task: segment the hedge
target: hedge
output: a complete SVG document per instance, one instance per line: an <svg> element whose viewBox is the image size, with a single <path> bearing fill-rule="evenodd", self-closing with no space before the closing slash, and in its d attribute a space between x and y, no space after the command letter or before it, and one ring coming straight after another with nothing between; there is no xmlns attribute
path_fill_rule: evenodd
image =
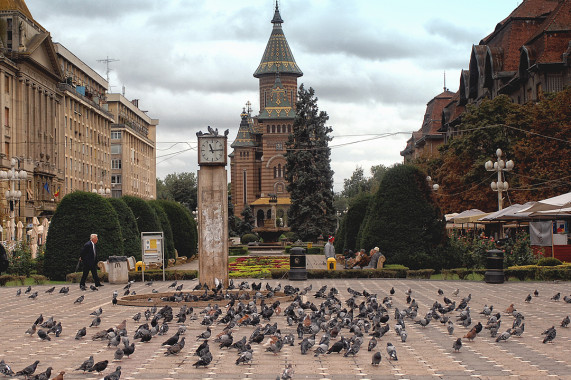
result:
<svg viewBox="0 0 571 380"><path fill-rule="evenodd" d="M325 269L316 269L312 270L307 270L307 275L308 279L325 279L332 278L330 279L345 278L406 278L407 272L404 270L368 269L359 269L339 270L332 271ZM288 278L289 270L283 269L270 269L271 278L278 279Z"/></svg>
<svg viewBox="0 0 571 380"><path fill-rule="evenodd" d="M317 247L312 246L311 248L307 248L306 244L305 246L301 246L301 248L305 249L307 255L313 255L324 254L324 247L317 246ZM286 246L285 249L285 254L289 254L291 249L299 246Z"/></svg>
<svg viewBox="0 0 571 380"><path fill-rule="evenodd" d="M422 269L418 270L408 270L406 276L406 278L413 279L430 279L432 274L434 274L435 270L433 269Z"/></svg>
<svg viewBox="0 0 571 380"><path fill-rule="evenodd" d="M452 279L454 274L455 275L459 275L458 276L460 280L464 280L470 275L475 274L484 275L486 270L487 269L477 269L459 268L455 268L453 269L443 269L441 272L443 280L444 279Z"/></svg>
<svg viewBox="0 0 571 380"><path fill-rule="evenodd" d="M25 276L11 275L0 275L0 286L7 286L5 285L9 282L15 281L19 281L21 285L24 285L26 278Z"/></svg>
<svg viewBox="0 0 571 380"><path fill-rule="evenodd" d="M521 281L529 280L544 281L560 280L571 281L571 265L566 264L555 266L540 266L534 265L510 267L504 270L505 277L506 279L515 278Z"/></svg>
<svg viewBox="0 0 571 380"><path fill-rule="evenodd" d="M165 281L182 280L190 280L198 278L198 271L194 270L165 270ZM145 281L162 281L163 277L163 273L162 270L149 270L144 272L145 277ZM83 272L69 273L66 278L66 282L79 283ZM142 272L138 271L137 272L131 271L128 273L129 281L142 281ZM104 273L98 272L101 282L108 282L108 273ZM90 272L87 278L87 282L92 282L93 280Z"/></svg>
<svg viewBox="0 0 571 380"><path fill-rule="evenodd" d="M233 247L229 247L229 255L232 256L247 256L248 254L248 247L246 246L231 246Z"/></svg>

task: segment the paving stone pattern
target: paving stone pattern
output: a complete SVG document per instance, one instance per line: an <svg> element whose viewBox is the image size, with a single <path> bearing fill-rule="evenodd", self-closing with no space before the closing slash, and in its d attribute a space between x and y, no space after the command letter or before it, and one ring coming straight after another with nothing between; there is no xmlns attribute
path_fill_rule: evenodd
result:
<svg viewBox="0 0 571 380"><path fill-rule="evenodd" d="M313 299L313 294L323 285L337 287L342 303L350 297L347 288L378 294L382 299L394 286L393 307L406 308L406 290L410 288L419 306L419 316L424 316L435 300L443 302L437 291L440 287L446 296L458 301L470 293L473 324L479 321L485 324L485 316L478 314L486 304L494 306L494 312L502 311L502 332L512 325L513 318L503 312L512 302L525 317L525 331L521 337L512 337L505 342L497 343L484 329L472 343L463 338L463 348L457 353L451 348L455 338L464 336L468 329L456 324L453 336L448 335L445 325L434 320L425 328L406 318L407 341L403 344L394 331L393 310L389 310L391 331L379 340L376 350L381 351L382 360L378 368L371 365L372 352L366 351L369 337L366 333L362 348L354 358L336 354L314 356L312 352L301 356L295 326L288 327L283 315L272 317L271 323L277 322L283 336L291 331L297 337L294 346L285 346L278 355L266 352L267 338L261 345L253 344L253 363L235 366L236 350L221 349L210 339L213 362L206 368L195 369L192 365L199 357L192 355L200 343L196 338L206 328L200 324L201 318L186 321L186 345L178 356L164 356L165 347L160 344L175 333L177 323L171 322L171 328L165 336L156 336L148 343L135 342L135 353L129 358L125 357L120 361L113 361L114 349L108 348L106 342L90 340L93 333L116 325L126 318L129 337L132 342L135 328L145 321L134 322L132 316L144 308L111 305L113 290L123 294L123 285L106 285L98 291L81 291L77 285L72 285L68 295L59 294L59 285L53 294L46 294L47 286L33 286L32 291L39 291L35 301L26 295L16 296L17 287L0 288L0 315L1 337L0 356L17 371L39 359L38 373L52 365L54 376L62 370L66 371L65 379L100 379L120 365L122 369L121 379L275 379L289 363L293 365L295 379L432 379L507 378L538 379L546 377L571 379L571 329L558 326L564 317L571 314L571 304L549 300L556 293L571 295L571 284L539 282L488 284L482 282L385 279L350 279L346 280L314 280L295 282L281 281L282 286L288 283L301 288L312 285L309 300L319 305L324 299ZM51 316L62 323L64 333L48 342L24 334L41 312L46 319ZM110 365L101 375L73 370L91 355L98 361L108 359ZM553 343L543 345L541 332L554 325L558 332ZM89 314L99 307L103 309L101 326L88 328L93 318ZM398 352L398 361L389 361L385 350L386 342L393 342ZM251 334L254 328L247 326L233 329L235 341ZM151 292L151 287L136 282L131 289L140 294ZM155 282L152 287L161 292L168 291L169 282ZM76 331L87 326L87 336L81 340L74 340ZM524 303L525 297L537 288L540 297L534 297L530 303ZM224 324L212 325L214 336L223 330ZM194 288L196 281L181 281L186 289ZM73 303L83 293L86 299L80 304ZM348 337L352 335L346 328L339 334ZM262 281L274 287L278 280ZM452 292L459 288L459 296L453 297ZM176 314L180 308L175 305L173 309Z"/></svg>

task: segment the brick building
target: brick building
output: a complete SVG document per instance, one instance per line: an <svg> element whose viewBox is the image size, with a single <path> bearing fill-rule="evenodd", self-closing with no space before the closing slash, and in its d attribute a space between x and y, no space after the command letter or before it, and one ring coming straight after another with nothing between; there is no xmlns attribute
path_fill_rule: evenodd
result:
<svg viewBox="0 0 571 380"><path fill-rule="evenodd" d="M295 105L297 97L297 79L303 75L294 58L282 29L282 20L277 3L272 21L273 29L260 63L253 76L259 80L259 94L260 108L258 116L252 116L249 102L242 112L240 126L236 138L231 146L234 150L230 155L231 185L232 199L235 209L235 216L240 217L243 210L248 205L252 208L256 221L255 232L278 232L287 230L287 213L290 203L290 198L286 188L287 184L284 178L285 162L285 146L292 129L295 113Z"/></svg>
<svg viewBox="0 0 571 380"><path fill-rule="evenodd" d="M441 111L441 127L436 132L428 131L423 128L413 134L406 147L401 153L405 161L419 157L426 151L423 146L418 146L417 142L427 138L436 139L439 134L442 143L459 133L458 127L467 104L477 104L484 99L491 99L503 94L508 96L515 103L521 104L540 100L545 93L559 92L571 84L571 0L524 0L510 15L498 23L494 31L480 41L478 45L473 45L467 70L462 70L459 80L459 89Z"/></svg>

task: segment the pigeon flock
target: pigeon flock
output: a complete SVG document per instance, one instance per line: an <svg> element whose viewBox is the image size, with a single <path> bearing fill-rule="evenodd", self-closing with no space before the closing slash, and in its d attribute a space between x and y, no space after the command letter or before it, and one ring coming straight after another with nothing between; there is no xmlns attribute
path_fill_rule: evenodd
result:
<svg viewBox="0 0 571 380"><path fill-rule="evenodd" d="M243 281L236 286L231 279L227 287L217 280L214 289L199 283L190 290L183 290L185 284L174 281L159 298L148 298L152 305L145 309L133 309L132 317L119 321L107 316L107 309L116 308L120 290L113 290L110 300L90 312L84 309L90 291L85 291L73 301L65 299L70 287L61 287L59 303L68 303L70 311L80 308L77 315L85 315L84 326L77 330L68 328L54 316L44 317L44 313L30 319L28 328L22 332L23 339L30 339L31 344L48 344L53 340L67 340L67 346L73 350L74 345L89 344L94 353L87 358L79 358L74 368L58 368L58 362L43 363L39 359L21 369L12 367L8 353L0 359L0 374L7 377L31 379L64 379L65 373L102 375L105 380L120 380L122 363L137 356L137 347L147 344L155 344L162 348L165 357L193 356L192 366L198 369L212 367L216 352L233 352L236 366L255 364L257 355L280 355L285 345L316 359L338 355L340 361L359 356L370 356L372 368L383 367L383 361L396 363L399 359L399 346L406 343L412 328L415 333L411 339L441 323L450 336L450 353L461 355L464 348L483 335L488 336L492 344L509 344L512 339L526 338L526 324L525 305L534 303L540 296L537 290L522 298L519 310L514 302L505 308L487 304L478 312L471 310L472 294L461 297L459 289L447 295L439 288L431 305L419 305L411 288L399 295L393 286L386 294L371 293L365 289L340 288L324 285L314 292L311 285L299 288L292 283L282 286ZM557 329L568 328L571 318L567 315L558 321L545 319L541 341L546 344L557 344ZM33 303L39 297L57 297L55 286L47 289L44 296L30 287L16 290L16 297L28 296ZM295 363L287 363L275 378L281 380L294 379ZM571 303L571 297L556 293L548 301ZM123 289L123 295L136 294L131 288L134 283L130 281ZM194 336L187 336L187 328L202 331ZM146 282L149 290L154 282ZM159 293L155 288L148 295Z"/></svg>

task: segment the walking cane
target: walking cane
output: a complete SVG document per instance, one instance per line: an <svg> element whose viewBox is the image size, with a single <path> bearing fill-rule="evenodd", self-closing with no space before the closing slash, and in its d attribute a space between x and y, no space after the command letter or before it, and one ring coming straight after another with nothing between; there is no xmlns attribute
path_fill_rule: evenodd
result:
<svg viewBox="0 0 571 380"><path fill-rule="evenodd" d="M79 258L74 272L78 272L79 267L81 262L81 258Z"/></svg>

